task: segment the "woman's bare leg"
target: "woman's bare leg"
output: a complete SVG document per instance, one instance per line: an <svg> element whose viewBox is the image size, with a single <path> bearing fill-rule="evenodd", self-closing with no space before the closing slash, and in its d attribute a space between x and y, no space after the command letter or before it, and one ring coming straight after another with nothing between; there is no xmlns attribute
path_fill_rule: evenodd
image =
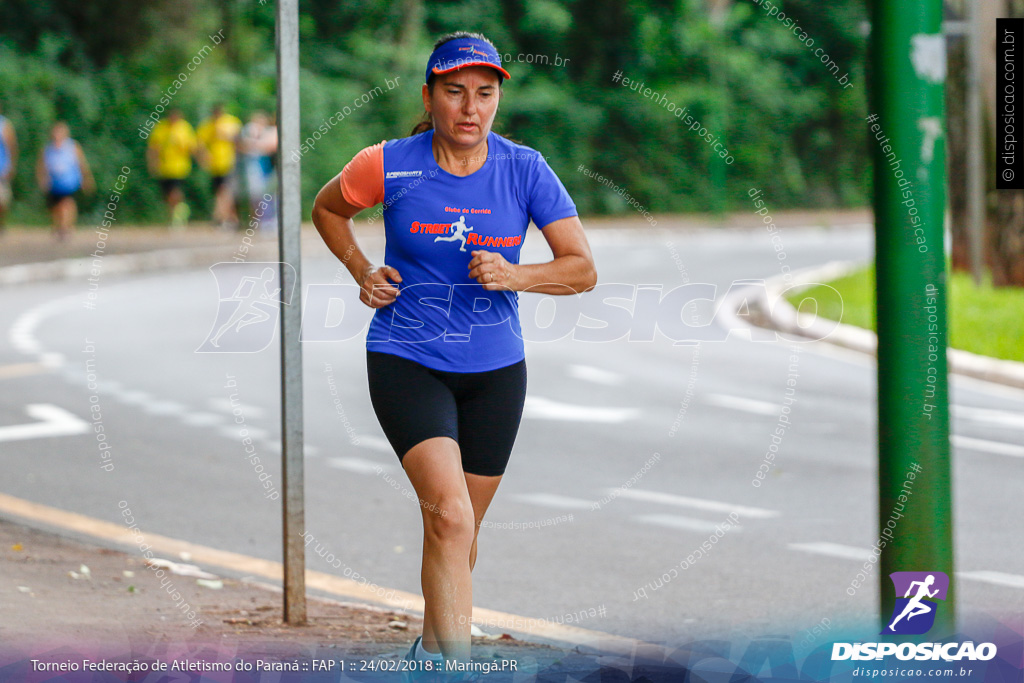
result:
<svg viewBox="0 0 1024 683"><path fill-rule="evenodd" d="M73 197L66 197L63 203L64 203L64 230L66 235L70 235L75 229L77 221L77 203Z"/></svg>
<svg viewBox="0 0 1024 683"><path fill-rule="evenodd" d="M501 479L501 475L493 476L487 476L464 473L473 508L475 522L474 537L470 555L470 570L474 569L477 553L477 536L486 511L497 489ZM423 632L425 643L434 643L435 639L432 622L427 620L425 615ZM436 647L429 651L437 651Z"/></svg>
<svg viewBox="0 0 1024 683"><path fill-rule="evenodd" d="M474 569L477 552L477 538L480 526L501 480L502 475L488 476L465 473L466 483L472 503L475 520L475 526L473 543L470 554L470 569Z"/></svg>
<svg viewBox="0 0 1024 683"><path fill-rule="evenodd" d="M461 463L461 455L457 443L449 437L435 437L417 444L403 457L403 466L420 500L424 531L421 581L425 604L423 644L430 651L443 653L446 659L468 662L470 658L470 623L472 604L472 585L469 560L475 537L474 509Z"/></svg>

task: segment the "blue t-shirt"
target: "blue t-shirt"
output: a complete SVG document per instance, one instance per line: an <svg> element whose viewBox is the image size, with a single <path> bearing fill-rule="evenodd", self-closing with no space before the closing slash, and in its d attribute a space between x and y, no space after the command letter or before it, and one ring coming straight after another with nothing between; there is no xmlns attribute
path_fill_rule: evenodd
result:
<svg viewBox="0 0 1024 683"><path fill-rule="evenodd" d="M6 140L3 135L5 131L7 119L4 116L0 115L0 176L7 172L10 162L10 157L8 149L7 150Z"/></svg>
<svg viewBox="0 0 1024 683"><path fill-rule="evenodd" d="M60 146L51 143L44 149L44 162L50 181L50 193L56 195L70 195L76 192L81 188L82 176L78 160L75 142L70 138L66 138Z"/></svg>
<svg viewBox="0 0 1024 683"><path fill-rule="evenodd" d="M385 264L396 269L403 279L397 286L401 294L393 303L376 310L367 334L367 349L400 355L436 370L459 372L482 372L508 366L525 358L518 308L518 291L489 291L468 274L473 250L497 251L510 263L519 263L521 246L531 219L540 229L558 220L577 215L575 203L539 152L490 132L484 166L468 176L459 177L440 168L432 152L433 129L414 136L386 141L383 147L384 184Z"/></svg>

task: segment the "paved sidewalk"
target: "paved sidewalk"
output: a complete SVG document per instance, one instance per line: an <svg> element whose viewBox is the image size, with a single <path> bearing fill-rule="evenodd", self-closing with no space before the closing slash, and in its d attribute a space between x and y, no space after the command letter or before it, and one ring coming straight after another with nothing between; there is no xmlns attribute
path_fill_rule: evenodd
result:
<svg viewBox="0 0 1024 683"><path fill-rule="evenodd" d="M165 228L151 227L116 227L107 232L107 240L102 240L95 227L80 226L67 242L59 242L44 228L8 228L0 237L0 267L20 264L89 257L98 248L104 256L127 254L171 248L222 246L229 248L236 248L245 232L231 233L196 224L183 231L173 232Z"/></svg>

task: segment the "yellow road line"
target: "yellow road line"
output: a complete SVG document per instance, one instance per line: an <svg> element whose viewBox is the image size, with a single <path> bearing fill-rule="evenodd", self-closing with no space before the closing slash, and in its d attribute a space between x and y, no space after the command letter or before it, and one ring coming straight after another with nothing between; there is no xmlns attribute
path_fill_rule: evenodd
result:
<svg viewBox="0 0 1024 683"><path fill-rule="evenodd" d="M0 366L0 379L6 379L50 372L50 368L41 363L36 363L24 363L4 365Z"/></svg>
<svg viewBox="0 0 1024 683"><path fill-rule="evenodd" d="M473 606L473 620L480 624L500 624L509 630L576 645L583 645L607 652L629 657L642 654L658 657L663 648L646 642L593 630ZM74 532L137 549L132 535L123 524L113 523L28 501L0 493L0 512L61 529ZM151 533L144 533L145 541L155 551L176 557L183 552L189 553L193 562L203 565L211 565L247 575L257 576L281 582L284 573L281 563L217 549ZM392 608L423 612L424 603L422 597L416 594L390 589L379 591L394 596L386 599L359 582L325 573L306 569L306 586L340 597L360 600Z"/></svg>

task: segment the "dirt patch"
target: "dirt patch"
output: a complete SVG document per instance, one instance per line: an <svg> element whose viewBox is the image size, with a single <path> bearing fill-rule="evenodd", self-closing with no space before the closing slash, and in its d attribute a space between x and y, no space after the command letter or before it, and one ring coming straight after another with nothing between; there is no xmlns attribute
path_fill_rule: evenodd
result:
<svg viewBox="0 0 1024 683"><path fill-rule="evenodd" d="M220 576L216 568L200 567L200 571L217 575L213 580L180 574L165 566L162 579L141 555L95 546L0 518L0 600L4 617L0 622L0 641L7 659L72 650L97 656L128 652L135 654L204 651L215 658L271 654L276 658L328 653L350 661L362 657L401 659L423 627L418 616L372 606L313 597L308 600L308 625L298 627L283 623L280 588L255 581ZM572 652L499 634L488 638L473 637L473 660L532 658L541 667L571 656ZM186 571L189 558L169 557L179 571ZM193 622L187 615L194 610Z"/></svg>

